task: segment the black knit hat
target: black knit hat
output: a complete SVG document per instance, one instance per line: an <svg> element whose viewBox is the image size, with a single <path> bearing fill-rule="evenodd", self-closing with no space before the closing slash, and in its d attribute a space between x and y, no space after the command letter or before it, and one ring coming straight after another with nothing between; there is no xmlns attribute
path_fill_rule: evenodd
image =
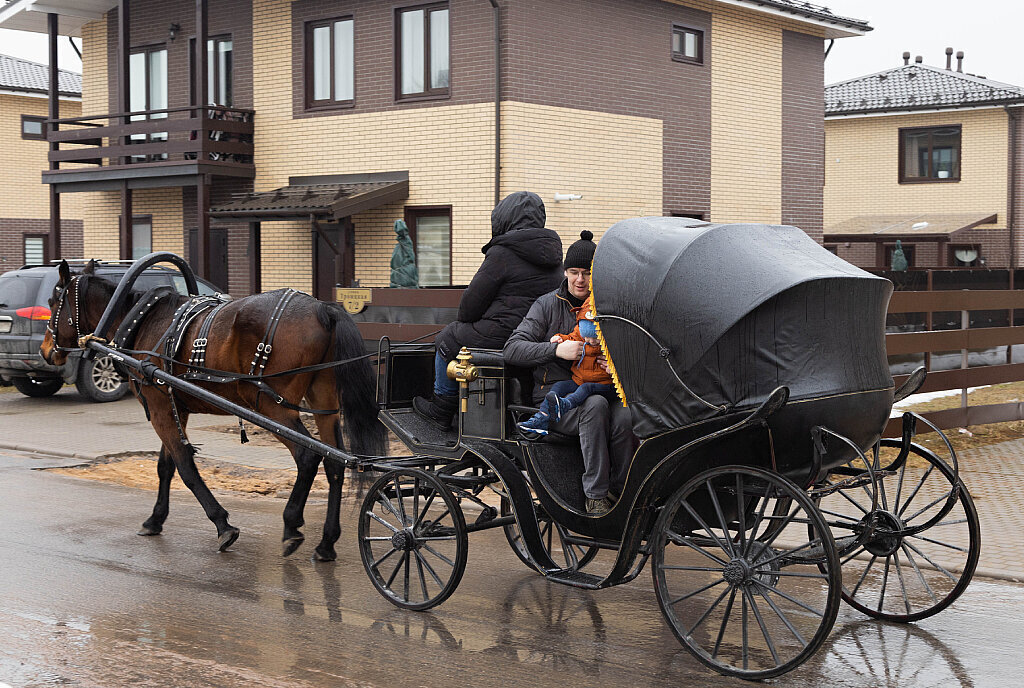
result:
<svg viewBox="0 0 1024 688"><path fill-rule="evenodd" d="M593 237L593 233L587 230L583 230L580 234L580 239L569 246L566 252L563 269L578 268L590 270L593 259L596 249L596 244L592 241Z"/></svg>

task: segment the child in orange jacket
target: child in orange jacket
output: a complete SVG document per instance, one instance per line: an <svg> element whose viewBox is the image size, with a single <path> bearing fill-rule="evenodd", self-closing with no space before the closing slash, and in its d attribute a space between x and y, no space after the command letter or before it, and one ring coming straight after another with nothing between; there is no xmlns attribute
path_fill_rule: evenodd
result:
<svg viewBox="0 0 1024 688"><path fill-rule="evenodd" d="M552 344L566 341L580 341L585 344L580 358L571 368L572 379L555 383L545 397L538 412L528 420L518 423L517 427L528 440L548 434L551 420L556 422L568 411L579 406L591 395L600 394L610 397L616 396L611 375L598 363L598 358L602 355L597 336L591 297L589 296L577 312L577 324L572 333L564 335L556 334L551 339Z"/></svg>

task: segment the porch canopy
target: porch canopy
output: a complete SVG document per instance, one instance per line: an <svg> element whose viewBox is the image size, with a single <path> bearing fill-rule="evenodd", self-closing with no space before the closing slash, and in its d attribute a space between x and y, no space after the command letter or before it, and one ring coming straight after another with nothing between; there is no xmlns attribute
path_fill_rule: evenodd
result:
<svg viewBox="0 0 1024 688"><path fill-rule="evenodd" d="M58 35L80 37L82 24L102 18L106 12L118 6L117 0L15 0L0 7L0 28L41 33L48 33L47 14L53 13L58 15Z"/></svg>
<svg viewBox="0 0 1024 688"><path fill-rule="evenodd" d="M289 177L289 185L270 191L238 194L228 203L210 207L209 216L214 222L261 222L315 217L320 220L332 222L390 203L407 199L409 191L408 171L380 173L299 177Z"/></svg>
<svg viewBox="0 0 1024 688"><path fill-rule="evenodd" d="M824 234L824 242L892 242L897 239L914 242L941 241L950 241L957 238L957 234L980 225L995 223L997 219L997 213L931 213L891 215L863 215L854 217L826 228Z"/></svg>

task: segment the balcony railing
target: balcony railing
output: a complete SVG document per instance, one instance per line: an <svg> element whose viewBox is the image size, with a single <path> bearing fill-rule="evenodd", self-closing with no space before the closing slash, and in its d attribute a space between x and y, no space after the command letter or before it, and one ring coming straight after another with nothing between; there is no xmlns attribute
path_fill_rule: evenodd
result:
<svg viewBox="0 0 1024 688"><path fill-rule="evenodd" d="M86 169L80 165L95 165L105 170L174 165L197 161L223 169L226 174L253 170L253 155L254 111L213 106L201 107L188 107L109 114L55 120L47 135L49 142L57 144L57 149L49 151L49 160L58 164L75 163L73 171L79 173ZM73 169L48 170L43 176L55 176Z"/></svg>

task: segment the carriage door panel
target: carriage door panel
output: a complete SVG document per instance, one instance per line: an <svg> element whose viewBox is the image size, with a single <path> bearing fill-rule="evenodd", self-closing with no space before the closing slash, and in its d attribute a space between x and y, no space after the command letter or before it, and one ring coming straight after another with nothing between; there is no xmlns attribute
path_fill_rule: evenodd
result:
<svg viewBox="0 0 1024 688"><path fill-rule="evenodd" d="M224 293L228 293L228 233L226 227L210 227L210 274L206 279L213 284ZM195 271L197 267L197 252L198 232L194 228L189 230L189 263Z"/></svg>

